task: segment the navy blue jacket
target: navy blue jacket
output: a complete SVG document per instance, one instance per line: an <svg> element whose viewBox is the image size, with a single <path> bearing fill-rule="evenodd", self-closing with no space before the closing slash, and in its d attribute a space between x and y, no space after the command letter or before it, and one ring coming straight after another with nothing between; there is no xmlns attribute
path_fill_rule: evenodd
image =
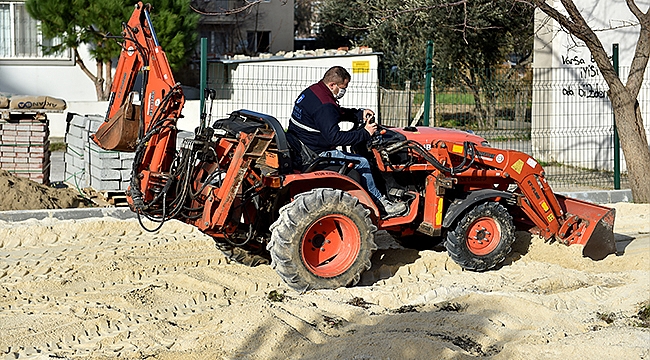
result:
<svg viewBox="0 0 650 360"><path fill-rule="evenodd" d="M342 121L350 121L359 124L364 109L350 109L340 107L333 94L324 83L320 81L306 89L302 92L295 102L290 123L287 132L291 133L297 137L307 146L317 154L341 146L351 146L369 140L371 136L363 127L355 130L341 131L338 124Z"/></svg>

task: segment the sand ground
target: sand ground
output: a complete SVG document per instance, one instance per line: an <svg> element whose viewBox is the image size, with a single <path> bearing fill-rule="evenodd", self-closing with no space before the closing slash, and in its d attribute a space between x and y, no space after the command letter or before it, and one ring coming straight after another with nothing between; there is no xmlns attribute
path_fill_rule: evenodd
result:
<svg viewBox="0 0 650 360"><path fill-rule="evenodd" d="M545 243L539 238L520 231L512 254L501 268L483 273L463 271L441 250L415 250L402 248L384 233L377 236L380 248L373 257L373 267L356 287L296 293L288 288L268 265L249 267L229 261L210 238L180 222L170 221L159 232L145 232L136 221L90 219L74 221L43 220L0 224L0 358L19 359L81 358L168 359L466 359L482 357L497 359L650 359L650 329L640 326L639 307L650 300L650 205L619 204L615 228L621 253L597 262L581 257L581 247Z"/></svg>

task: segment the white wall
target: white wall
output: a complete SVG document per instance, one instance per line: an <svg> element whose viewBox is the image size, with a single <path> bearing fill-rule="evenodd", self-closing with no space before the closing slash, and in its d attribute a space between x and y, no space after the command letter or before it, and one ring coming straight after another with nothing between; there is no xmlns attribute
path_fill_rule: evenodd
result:
<svg viewBox="0 0 650 360"><path fill-rule="evenodd" d="M297 58L278 60L235 62L228 64L232 67L229 86L229 99L215 99L212 110L213 119L225 118L234 110L246 109L274 116L286 129L295 100L302 90L321 79L325 71L331 66L338 65L345 67L351 73L352 78L345 96L340 101L341 107L368 108L378 111L378 65L379 55L375 54L351 55L316 58ZM50 120L50 137L64 137L66 129L66 117L68 112L84 115L97 114L105 116L109 102L85 101L73 101L67 101L68 109L63 113L52 113L47 115ZM182 113L184 118L179 121L178 125L181 130L192 131L199 125L200 115L200 101L187 101ZM368 71L360 70L359 65L367 65Z"/></svg>
<svg viewBox="0 0 650 360"><path fill-rule="evenodd" d="M606 93L608 88L587 47L577 39L562 31L557 24L538 10L535 17L537 31L535 41L533 84L532 133L533 156L542 161L556 161L564 164L595 169L613 170L613 126L613 113ZM611 57L613 43L619 43L619 64L623 83L627 78L627 72L633 57L640 27L628 25L637 22L623 1L605 0L574 0L577 6L591 27L595 30L607 53ZM641 103L647 131L650 127L650 83L646 81L638 97ZM645 12L650 5L650 0L636 0L637 5ZM564 14L564 9L559 1L548 1ZM594 130L587 134L583 130L587 127ZM646 68L646 79L650 78L648 72Z"/></svg>
<svg viewBox="0 0 650 360"><path fill-rule="evenodd" d="M283 126L287 128L294 101L305 88L319 81L323 76L326 70L335 65L342 66L348 70L352 77L345 95L340 101L340 106L354 108L368 108L378 111L378 68L379 54L368 54L364 55L356 55L334 56L239 62L223 62L228 66L229 79L227 84L212 84L227 89L227 98L214 101L213 114L217 117L222 117L234 110L243 108L271 115L277 118ZM218 78L215 74L210 74L210 80L214 81ZM367 65L368 72L361 70L360 65Z"/></svg>
<svg viewBox="0 0 650 360"><path fill-rule="evenodd" d="M66 120L69 112L84 115L93 115L98 114L104 117L108 107L108 101L93 101L89 102L72 102L68 103L68 109L62 113L53 113L47 114L49 121L50 133L50 137L57 137L61 138L65 137L67 125ZM199 125L200 115L200 102L197 100L186 101L182 113L184 117L178 121L178 129L193 132L195 128Z"/></svg>
<svg viewBox="0 0 650 360"><path fill-rule="evenodd" d="M45 61L15 61L3 61L0 65L0 92L18 95L27 95L50 96L64 99L68 102L77 101L93 101L97 100L94 84L72 60L51 62ZM94 73L96 68L95 61L91 59L88 52L83 48L79 50L87 67Z"/></svg>

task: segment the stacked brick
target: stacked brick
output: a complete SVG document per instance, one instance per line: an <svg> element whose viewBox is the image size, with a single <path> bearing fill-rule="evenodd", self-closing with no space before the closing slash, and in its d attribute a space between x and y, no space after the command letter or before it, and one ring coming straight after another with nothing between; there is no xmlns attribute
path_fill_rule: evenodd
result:
<svg viewBox="0 0 650 360"><path fill-rule="evenodd" d="M49 123L47 119L35 119L30 119L0 120L0 169L9 171L17 176L29 179L42 184L48 185L50 177Z"/></svg>
<svg viewBox="0 0 650 360"><path fill-rule="evenodd" d="M122 191L127 189L130 181L134 153L108 151L100 148L90 139L90 135L95 133L104 120L103 116L91 115L86 116L71 114L68 119L65 141L68 147L64 156L65 162L65 177L66 181L79 187L91 187L99 191Z"/></svg>

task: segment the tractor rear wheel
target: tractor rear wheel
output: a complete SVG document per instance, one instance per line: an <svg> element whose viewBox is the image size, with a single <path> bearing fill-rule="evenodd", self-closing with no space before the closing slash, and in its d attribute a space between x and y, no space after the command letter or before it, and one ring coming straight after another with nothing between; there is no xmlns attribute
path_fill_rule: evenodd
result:
<svg viewBox="0 0 650 360"><path fill-rule="evenodd" d="M278 220L271 226L272 236L267 248L270 252L272 261L271 265L290 287L300 292L315 289L331 289L356 284L359 280L362 272L370 268L372 254L377 247L374 242L374 234L376 230L369 217L370 211L362 206L358 199L344 191L324 188L318 188L294 197L294 201L281 208Z"/></svg>
<svg viewBox="0 0 650 360"><path fill-rule="evenodd" d="M456 228L448 232L445 244L448 253L453 260L465 269L476 271L485 271L493 268L502 262L511 250L515 237L515 229L512 217L504 206L496 202L486 202L478 205L464 215L456 224Z"/></svg>

